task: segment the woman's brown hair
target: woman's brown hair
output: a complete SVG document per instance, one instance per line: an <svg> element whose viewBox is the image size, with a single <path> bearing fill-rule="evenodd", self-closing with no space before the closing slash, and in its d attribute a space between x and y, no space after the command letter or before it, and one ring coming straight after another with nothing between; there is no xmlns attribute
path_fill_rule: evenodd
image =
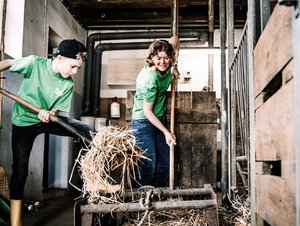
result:
<svg viewBox="0 0 300 226"><path fill-rule="evenodd" d="M168 41L164 40L157 40L150 45L148 53L146 60L147 63L150 67L154 65L154 63L152 59L154 56L158 55L159 52L164 51L165 51L168 56L171 60L171 64L173 65L176 61L176 52L174 48Z"/></svg>

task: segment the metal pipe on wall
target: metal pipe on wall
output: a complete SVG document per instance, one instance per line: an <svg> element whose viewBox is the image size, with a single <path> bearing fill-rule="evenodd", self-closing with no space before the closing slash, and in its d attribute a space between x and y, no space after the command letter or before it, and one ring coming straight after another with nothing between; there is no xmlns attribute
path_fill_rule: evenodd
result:
<svg viewBox="0 0 300 226"><path fill-rule="evenodd" d="M92 109L92 115L97 118L100 114L100 99L101 79L102 59L102 55L104 51L120 50L143 49L147 49L151 43L152 42L134 42L132 43L106 43L97 45L95 49L95 56L94 58L96 63L95 64L95 69L93 87Z"/></svg>
<svg viewBox="0 0 300 226"><path fill-rule="evenodd" d="M228 140L229 162L229 172L230 170L229 179L229 191L228 191L230 199L232 194L232 190L235 190L237 185L236 184L236 82L234 74L228 69L228 84L229 88L228 99L228 106L229 136ZM226 0L227 35L227 48L228 54L227 63L228 67L233 64L234 56L234 4L233 0Z"/></svg>
<svg viewBox="0 0 300 226"><path fill-rule="evenodd" d="M255 46L258 39L260 33L257 28L257 5L258 0L252 1L254 0L248 0L247 3L248 3L247 28L248 35L247 36L248 61L249 67L249 75L247 79L249 86L249 94L248 98L249 106L249 143L250 145L249 150L249 154L250 164L248 164L248 184L249 190L248 188L248 193L250 197L251 217L251 226L256 226L256 196L255 194L256 190L255 181L256 179L255 174L256 170L255 161L256 156L255 151L255 135L254 106L254 94L253 89L254 85L253 80L253 56L252 52Z"/></svg>
<svg viewBox="0 0 300 226"><path fill-rule="evenodd" d="M208 5L208 29L209 33L208 44L209 47L213 47L214 43L213 42L214 24L214 0L209 0ZM213 54L208 54L208 80L207 84L210 90L214 90L214 86L213 88L214 83L213 80L214 80L213 73L213 63L214 59Z"/></svg>
<svg viewBox="0 0 300 226"><path fill-rule="evenodd" d="M119 31L124 29L128 31L129 30L151 30L166 29L170 30L172 26L172 24L164 24L160 25L154 24L156 25L109 25L111 26L103 25L96 25L88 26L87 29L92 30L102 30L100 31L107 30L119 30ZM197 29L201 28L206 29L207 26L203 24L199 23L197 24L182 24L178 25L178 28L181 29Z"/></svg>
<svg viewBox="0 0 300 226"><path fill-rule="evenodd" d="M91 111L92 109L92 114L94 117L98 117L100 113L100 98L101 80L102 74L101 76L102 62L102 55L104 51L123 50L131 50L144 49L148 49L151 43L152 42L132 42L130 43L106 43L98 44L95 49L94 60L95 64L93 78L93 84L92 88L93 92ZM190 41L184 41L181 43L190 43ZM201 43L199 44L204 44L205 42Z"/></svg>
<svg viewBox="0 0 300 226"><path fill-rule="evenodd" d="M294 106L299 106L300 102L300 95L298 89L298 88L300 84L300 68L299 64L300 60L300 39L299 41L300 27L299 4L298 4L296 5L295 5L291 12L292 24L292 37L293 55L295 63L294 74L295 81L294 82L294 94L295 98L294 102ZM296 142L295 146L296 156L295 160L296 174L296 225L300 225L300 142L299 138L300 130L300 109L299 107L295 107L295 118Z"/></svg>

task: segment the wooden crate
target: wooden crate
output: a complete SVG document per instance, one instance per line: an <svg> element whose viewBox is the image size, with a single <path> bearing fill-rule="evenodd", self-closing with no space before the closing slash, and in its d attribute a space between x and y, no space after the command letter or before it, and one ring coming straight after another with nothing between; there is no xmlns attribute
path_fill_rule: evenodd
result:
<svg viewBox="0 0 300 226"><path fill-rule="evenodd" d="M218 127L217 118L217 110L215 92L177 92L175 102L175 133L177 141L177 145L175 147L175 185L191 187L204 186L204 184L210 184L215 188L216 186L217 164L217 131ZM133 99L135 91L128 91L126 106L126 119L130 122L133 103ZM167 115L168 127L170 120L171 92L168 93Z"/></svg>
<svg viewBox="0 0 300 226"><path fill-rule="evenodd" d="M274 10L254 50L254 83L255 105L256 165L256 214L257 218L256 225L261 226L266 225L296 225L296 212L295 151L295 147L296 137L295 130L293 62L291 43L291 10L287 7L277 5Z"/></svg>

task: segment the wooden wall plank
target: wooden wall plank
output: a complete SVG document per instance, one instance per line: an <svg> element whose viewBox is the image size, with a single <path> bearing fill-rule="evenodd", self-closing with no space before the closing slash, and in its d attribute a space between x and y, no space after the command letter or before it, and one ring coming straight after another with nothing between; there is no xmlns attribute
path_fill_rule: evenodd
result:
<svg viewBox="0 0 300 226"><path fill-rule="evenodd" d="M291 9L285 6L277 4L273 11L265 28L257 43L253 53L254 55L254 95L258 96L259 94L273 77L277 74L292 57L291 30Z"/></svg>
<svg viewBox="0 0 300 226"><path fill-rule="evenodd" d="M293 80L291 80L283 86L256 111L256 119L255 123L256 133L256 157L257 161L272 160L280 160L289 159L287 160L295 159L295 143L294 102L293 93L294 87Z"/></svg>
<svg viewBox="0 0 300 226"><path fill-rule="evenodd" d="M214 188L216 187L217 165L217 139L214 135L215 131L217 131L217 124L192 124L192 159L191 163L192 169L191 175L192 181L192 187L202 186L205 184L211 184Z"/></svg>
<svg viewBox="0 0 300 226"><path fill-rule="evenodd" d="M267 221L269 225L287 225L285 224L281 224L282 212L282 208L284 181L279 177L267 175L256 175L256 204L257 212L261 217Z"/></svg>
<svg viewBox="0 0 300 226"><path fill-rule="evenodd" d="M176 92L175 115L175 133L177 141L177 145L175 147L175 186L204 186L204 184L210 184L214 187L216 187L217 179L217 131L218 127L217 120L217 105L215 96L215 92ZM133 104L134 91L128 91L128 97L126 101L127 106L126 107L127 120L131 120L131 111ZM167 116L168 127L169 127L170 117L171 93L168 91Z"/></svg>
<svg viewBox="0 0 300 226"><path fill-rule="evenodd" d="M174 168L175 176L175 180L174 184L189 187L192 185L191 177L192 173L191 171L192 153L192 139L191 141L192 133L192 124L190 124L181 123L175 125L176 136L177 144L175 147L175 170Z"/></svg>
<svg viewBox="0 0 300 226"><path fill-rule="evenodd" d="M295 215L296 211L295 190L295 184L291 188L286 181L286 180L280 177L269 175L256 175L256 195L257 199L256 202L257 214L261 217L270 225L296 225L296 219Z"/></svg>

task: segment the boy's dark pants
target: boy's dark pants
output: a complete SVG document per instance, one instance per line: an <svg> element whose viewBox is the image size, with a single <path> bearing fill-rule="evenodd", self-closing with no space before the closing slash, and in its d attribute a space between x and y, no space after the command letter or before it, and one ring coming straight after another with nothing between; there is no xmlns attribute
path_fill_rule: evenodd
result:
<svg viewBox="0 0 300 226"><path fill-rule="evenodd" d="M41 122L30 126L20 127L21 126L12 125L12 150L13 158L12 173L10 185L10 198L15 200L19 200L23 199L25 182L28 175L28 169L30 153L35 139L39 134L46 133L58 135L63 136L69 136L74 137L75 135L69 132L63 127L56 123L51 122L49 123L45 123ZM88 138L91 138L91 132L95 132L92 126L85 124L78 120L62 116L59 116L60 119L67 123L78 131L79 133Z"/></svg>

